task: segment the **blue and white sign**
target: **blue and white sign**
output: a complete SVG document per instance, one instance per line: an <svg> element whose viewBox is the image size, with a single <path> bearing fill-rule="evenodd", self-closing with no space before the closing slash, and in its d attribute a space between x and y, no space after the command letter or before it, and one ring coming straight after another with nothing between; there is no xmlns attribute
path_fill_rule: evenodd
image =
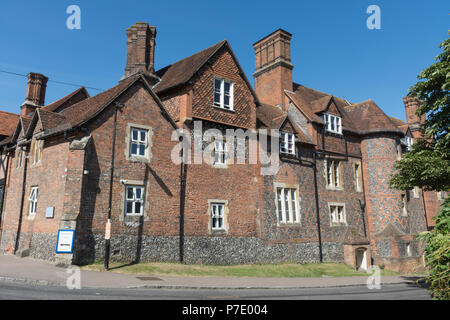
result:
<svg viewBox="0 0 450 320"><path fill-rule="evenodd" d="M56 247L56 253L72 253L73 251L73 246L74 236L75 230L67 230L61 229L59 230L58 231L58 235Z"/></svg>

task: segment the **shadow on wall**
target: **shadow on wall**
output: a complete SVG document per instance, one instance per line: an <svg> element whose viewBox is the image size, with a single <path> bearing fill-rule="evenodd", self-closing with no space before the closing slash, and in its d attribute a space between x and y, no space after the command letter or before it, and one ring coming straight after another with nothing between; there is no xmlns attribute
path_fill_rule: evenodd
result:
<svg viewBox="0 0 450 320"><path fill-rule="evenodd" d="M91 141L86 148L85 165L85 169L89 172L87 176L85 174L83 181L80 202L80 213L77 219L74 246L73 263L79 265L89 264L95 262L95 248L96 240L92 231L92 227L95 211L97 196L101 191L99 187L100 170L96 148L94 143Z"/></svg>

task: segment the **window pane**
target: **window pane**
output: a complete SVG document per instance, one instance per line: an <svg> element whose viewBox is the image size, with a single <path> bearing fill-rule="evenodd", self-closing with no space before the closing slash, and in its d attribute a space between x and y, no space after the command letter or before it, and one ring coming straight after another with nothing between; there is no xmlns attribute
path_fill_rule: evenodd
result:
<svg viewBox="0 0 450 320"><path fill-rule="evenodd" d="M128 187L127 190L127 199L129 200L133 200L134 198L133 192L133 188L132 187Z"/></svg>
<svg viewBox="0 0 450 320"><path fill-rule="evenodd" d="M133 141L137 141L138 139L138 131L136 129L132 129L132 139Z"/></svg>
<svg viewBox="0 0 450 320"><path fill-rule="evenodd" d="M215 88L215 92L216 91L220 92L221 84L221 80L217 79L215 79L215 85L214 83Z"/></svg>
<svg viewBox="0 0 450 320"><path fill-rule="evenodd" d="M137 214L141 214L141 204L142 203L138 202L133 203L135 204L135 213Z"/></svg>
<svg viewBox="0 0 450 320"><path fill-rule="evenodd" d="M288 190L284 190L285 192L284 191L285 208L286 222L290 222L289 207L289 195Z"/></svg>
<svg viewBox="0 0 450 320"><path fill-rule="evenodd" d="M132 145L131 143L131 153L132 155L136 155L137 153L137 151L138 145L133 143Z"/></svg>
<svg viewBox="0 0 450 320"><path fill-rule="evenodd" d="M283 221L282 209L282 190L281 188L277 188L277 193L278 209L279 222Z"/></svg>
<svg viewBox="0 0 450 320"><path fill-rule="evenodd" d="M129 201L127 201L126 204L126 213L133 213L133 202Z"/></svg>
<svg viewBox="0 0 450 320"><path fill-rule="evenodd" d="M141 145L143 144L139 145L139 155L144 156L145 154L145 145Z"/></svg>
<svg viewBox="0 0 450 320"><path fill-rule="evenodd" d="M224 91L225 95L229 95L230 93L230 83L228 82L224 82Z"/></svg>
<svg viewBox="0 0 450 320"><path fill-rule="evenodd" d="M214 103L218 105L220 105L220 93L215 93L214 96Z"/></svg>
<svg viewBox="0 0 450 320"><path fill-rule="evenodd" d="M135 189L136 195L136 199L142 199L142 188L137 188Z"/></svg>
<svg viewBox="0 0 450 320"><path fill-rule="evenodd" d="M296 223L297 221L297 213L296 198L295 189L291 189L291 198L292 204L293 218Z"/></svg>
<svg viewBox="0 0 450 320"><path fill-rule="evenodd" d="M224 98L224 106L229 106L230 102L229 104L230 100L230 97L227 95L225 95Z"/></svg>
<svg viewBox="0 0 450 320"><path fill-rule="evenodd" d="M146 131L140 131L140 141L145 142L146 140Z"/></svg>

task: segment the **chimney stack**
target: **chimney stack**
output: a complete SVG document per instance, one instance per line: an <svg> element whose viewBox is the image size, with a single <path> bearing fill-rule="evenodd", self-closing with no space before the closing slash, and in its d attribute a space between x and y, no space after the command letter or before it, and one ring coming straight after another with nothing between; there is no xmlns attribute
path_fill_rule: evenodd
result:
<svg viewBox="0 0 450 320"><path fill-rule="evenodd" d="M426 119L425 115L418 116L416 113L422 102L418 98L412 97L404 97L403 100L405 106L406 116L406 120L412 132L414 138L423 138L423 130L421 126L425 123Z"/></svg>
<svg viewBox="0 0 450 320"><path fill-rule="evenodd" d="M123 80L137 73L141 73L147 76L151 83L156 83L157 77L154 73L154 58L155 46L156 28L144 22L138 22L126 30L127 36L127 61L124 75L121 80Z"/></svg>
<svg viewBox="0 0 450 320"><path fill-rule="evenodd" d="M24 116L34 111L38 108L43 106L45 102L46 87L48 79L47 77L39 73L34 73L30 72L27 76L28 80L27 83L27 87L26 98L24 102L21 106L21 115Z"/></svg>
<svg viewBox="0 0 450 320"><path fill-rule="evenodd" d="M292 73L293 65L291 64L290 47L291 34L283 29L279 29L257 42L253 45L255 52L255 63L256 69L253 75L255 80L255 90L257 95L261 102L273 105L284 105L284 90L293 91Z"/></svg>

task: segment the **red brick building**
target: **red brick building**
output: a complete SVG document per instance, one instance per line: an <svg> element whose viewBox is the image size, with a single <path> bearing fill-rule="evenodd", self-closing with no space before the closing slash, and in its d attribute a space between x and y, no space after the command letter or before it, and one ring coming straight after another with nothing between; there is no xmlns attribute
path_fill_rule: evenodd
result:
<svg viewBox="0 0 450 320"><path fill-rule="evenodd" d="M254 90L226 40L159 70L154 69L156 28L139 22L127 30L127 57L125 74L116 86L91 98L84 87L45 107L46 76L29 73L26 97L17 126L0 142L6 187L2 216L0 250L49 260L81 264L104 258L105 252L105 229L110 215L111 259L134 261L147 260L226 264L287 261L298 262L341 261L366 270L372 263L399 270L410 268L420 260L421 246L415 239L415 235L431 226L439 206L438 194L415 189L403 192L390 189L388 183L395 162L407 148L411 140L422 135L419 124L424 120L413 116L418 101L405 99L408 123L389 117L371 100L354 103L308 88L293 81L290 43L292 35L280 29L254 44L256 65ZM256 148L276 157L279 167L275 174L260 174L265 165L253 161L252 140L263 141L262 129L279 133L280 150L258 144ZM59 230L74 230L73 253L55 253ZM191 162L175 163L178 148L188 141L194 142L182 153ZM226 135L230 129L247 135L243 145ZM184 132L181 143L178 133L182 128Z"/></svg>

